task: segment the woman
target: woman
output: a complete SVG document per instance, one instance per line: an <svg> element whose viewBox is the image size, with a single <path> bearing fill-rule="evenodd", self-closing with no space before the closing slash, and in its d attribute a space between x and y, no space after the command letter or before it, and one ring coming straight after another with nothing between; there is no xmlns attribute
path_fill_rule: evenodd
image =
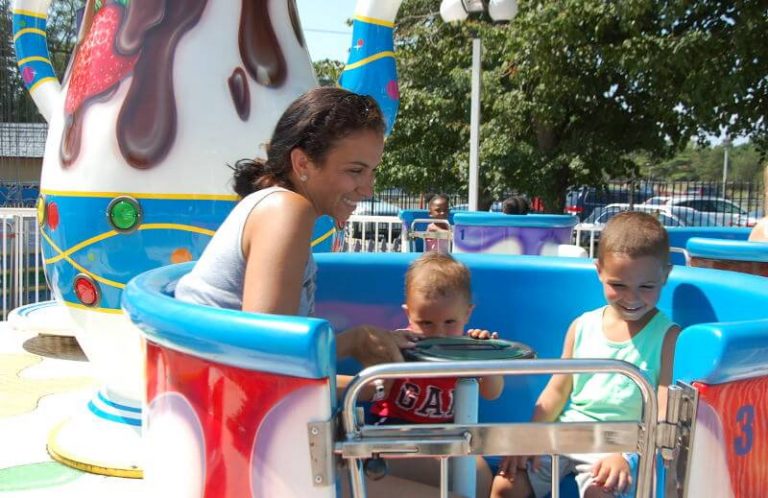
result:
<svg viewBox="0 0 768 498"><path fill-rule="evenodd" d="M322 215L330 215L342 226L362 199L372 197L375 172L382 158L385 124L381 112L373 99L336 88L325 87L311 90L292 103L278 121L267 149L267 160L241 160L234 167L234 189L242 199L219 228L192 271L180 280L176 289L176 298L201 304L253 312L289 315L311 315L313 310L316 266L312 257L310 245L314 222ZM386 362L403 361L400 349L413 346L410 335L364 326L342 332L336 336L337 358L354 357L365 366ZM349 380L345 377L337 383L343 389Z"/></svg>
<svg viewBox="0 0 768 498"><path fill-rule="evenodd" d="M764 217L760 219L750 232L749 241L760 242L768 242L768 164L766 164L764 171Z"/></svg>

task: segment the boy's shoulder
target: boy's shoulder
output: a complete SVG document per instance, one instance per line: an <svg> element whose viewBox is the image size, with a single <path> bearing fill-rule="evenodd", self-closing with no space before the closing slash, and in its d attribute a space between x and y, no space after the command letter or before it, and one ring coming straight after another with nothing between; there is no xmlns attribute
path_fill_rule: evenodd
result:
<svg viewBox="0 0 768 498"><path fill-rule="evenodd" d="M590 321L595 320L602 320L606 305L603 305L598 307L591 310L586 311L581 314L574 319L574 325L583 324Z"/></svg>

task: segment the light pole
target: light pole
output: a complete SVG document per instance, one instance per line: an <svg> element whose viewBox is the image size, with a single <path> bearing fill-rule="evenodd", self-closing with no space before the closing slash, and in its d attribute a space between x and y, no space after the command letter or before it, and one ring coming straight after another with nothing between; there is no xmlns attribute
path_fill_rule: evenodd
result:
<svg viewBox="0 0 768 498"><path fill-rule="evenodd" d="M469 211L478 211L479 198L480 128L481 114L480 110L482 42L478 36L474 36L472 40L471 100L470 121L470 150L468 183L469 199ZM471 13L481 13L487 10L491 18L495 21L510 21L517 13L517 0L445 0L441 3L440 12L442 19L446 22L463 21L467 19Z"/></svg>
<svg viewBox="0 0 768 498"><path fill-rule="evenodd" d="M722 197L725 197L726 185L728 169L729 155L729 149L731 145L730 136L726 135L723 141L724 152L723 165L723 189L722 193L723 193Z"/></svg>

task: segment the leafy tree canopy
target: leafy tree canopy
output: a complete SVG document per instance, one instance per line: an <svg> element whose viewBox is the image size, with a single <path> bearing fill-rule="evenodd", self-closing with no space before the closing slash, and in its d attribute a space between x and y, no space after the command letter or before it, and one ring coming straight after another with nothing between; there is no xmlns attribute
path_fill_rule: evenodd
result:
<svg viewBox="0 0 768 498"><path fill-rule="evenodd" d="M16 63L12 29L12 17L10 9L11 0L0 0L0 110L0 122L39 122L43 120L23 85ZM77 28L76 24L77 10L83 6L85 0L56 0L49 9L47 40L50 56L58 78L62 78L77 37Z"/></svg>
<svg viewBox="0 0 768 498"><path fill-rule="evenodd" d="M481 197L488 201L512 189L543 197L550 211L561 211L567 186L599 183L610 178L632 177L639 174L638 156L655 163L685 149L692 137L703 142L708 135L726 133L748 137L764 151L768 145L765 117L768 112L768 46L760 39L768 26L768 7L763 0L662 0L520 0L518 16L509 24L493 24L486 16L451 25L442 22L437 11L440 3L432 0L404 0L395 30L401 98L400 115L388 142L379 180L381 186L405 187L413 191L466 190L469 138L471 39L474 34L482 38L484 49L482 60Z"/></svg>

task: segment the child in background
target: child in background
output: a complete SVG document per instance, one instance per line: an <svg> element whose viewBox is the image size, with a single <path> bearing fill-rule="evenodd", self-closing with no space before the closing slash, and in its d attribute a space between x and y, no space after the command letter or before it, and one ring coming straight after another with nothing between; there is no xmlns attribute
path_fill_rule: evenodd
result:
<svg viewBox="0 0 768 498"><path fill-rule="evenodd" d="M670 383L675 343L681 329L655 307L670 270L668 236L662 225L650 214L630 211L618 214L609 221L601 235L596 265L599 278L602 283L607 305L581 315L570 326L566 335L562 358L602 358L628 361L642 370L657 389L660 417L666 414L667 387ZM562 374L553 376L537 401L532 418L534 422L578 422L639 420L642 404L640 391L631 379L619 374ZM620 495L624 492L632 493L633 471L629 464L638 460L631 455L613 454L562 455L559 460L561 477L575 471L580 497L596 498ZM491 497L541 497L550 492L551 460L548 456L534 457L510 456L505 458L493 482Z"/></svg>
<svg viewBox="0 0 768 498"><path fill-rule="evenodd" d="M436 252L428 252L412 262L405 276L405 303L403 307L408 320L408 330L425 338L462 336L474 307L471 300L470 272L467 267L449 255ZM372 424L448 423L453 421L454 408L453 403L457 378L433 378L429 379L396 379L385 398L375 401L371 409ZM439 483L439 463L434 459L415 459L403 460L393 459L388 461L391 474L433 485ZM503 376L492 376L479 379L479 393L485 399L492 400L498 398L503 389ZM492 477L490 469L482 458L478 458L477 496L488 496ZM477 339L497 338L498 334L479 329L469 329L466 334Z"/></svg>
<svg viewBox="0 0 768 498"><path fill-rule="evenodd" d="M428 225L427 232L435 232L435 237L426 236L425 240L425 251L436 251L444 253L450 252L450 225L448 221L449 209L449 198L444 194L435 194L428 202L429 217L436 220Z"/></svg>
<svg viewBox="0 0 768 498"><path fill-rule="evenodd" d="M516 214L521 215L528 214L530 210L530 205L527 199L524 196L518 195L509 197L503 201L502 206L502 212L505 214Z"/></svg>

